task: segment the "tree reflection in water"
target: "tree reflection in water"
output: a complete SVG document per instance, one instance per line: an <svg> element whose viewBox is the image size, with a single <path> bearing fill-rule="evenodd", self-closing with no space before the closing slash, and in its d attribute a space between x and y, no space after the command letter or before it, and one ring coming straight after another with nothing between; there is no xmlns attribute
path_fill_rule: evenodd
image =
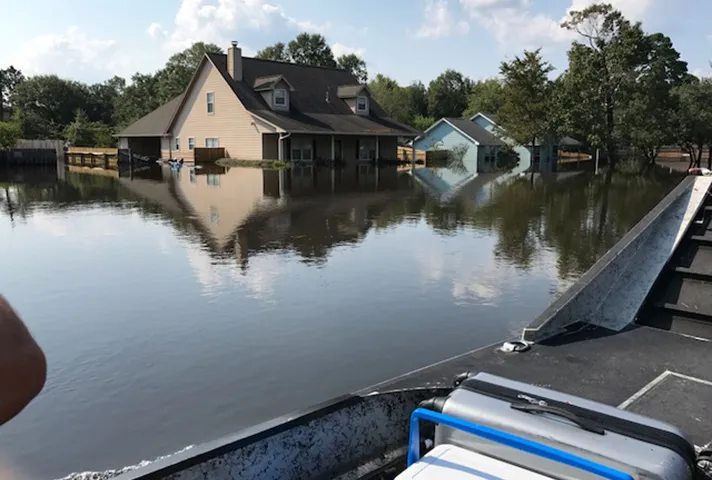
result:
<svg viewBox="0 0 712 480"><path fill-rule="evenodd" d="M191 218L146 200L125 189L113 178L67 172L61 182L53 175L27 177L21 183L0 174L0 212L14 221L28 217L36 209L59 210L72 208L79 204L99 203L123 210L131 209L142 215L167 221L183 234L195 238L216 255L234 259L239 246L238 262L246 263L249 256L261 251L287 250L295 252L308 263L322 264L336 245L361 241L370 229L386 229L395 225L425 221L437 233L445 236L468 235L478 230L496 234L495 255L503 261L524 270L531 268L542 251L556 251L559 279L576 279L587 270L673 188L680 178L660 171L645 176L614 175L610 178L585 174L559 181L538 180L532 184L529 178L520 178L491 188L484 199L474 200L474 193L465 191L448 205L439 203L403 176L393 177L391 191L353 193L332 196L320 196L279 213L291 217L285 230L273 232L268 222L252 221L236 228L235 240L227 248L218 246Z"/></svg>

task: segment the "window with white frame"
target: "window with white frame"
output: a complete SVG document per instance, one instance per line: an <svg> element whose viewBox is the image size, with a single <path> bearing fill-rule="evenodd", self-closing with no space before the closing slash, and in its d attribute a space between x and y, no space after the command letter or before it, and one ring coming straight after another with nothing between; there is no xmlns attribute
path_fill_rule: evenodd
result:
<svg viewBox="0 0 712 480"><path fill-rule="evenodd" d="M376 138L362 138L359 140L358 159L361 160L376 160Z"/></svg>
<svg viewBox="0 0 712 480"><path fill-rule="evenodd" d="M274 106L277 107L286 107L287 105L287 94L286 90L282 89L275 89L274 92Z"/></svg>
<svg viewBox="0 0 712 480"><path fill-rule="evenodd" d="M214 93L212 92L207 92L206 97L207 111L208 115L214 113L215 109L214 102Z"/></svg>
<svg viewBox="0 0 712 480"><path fill-rule="evenodd" d="M179 137L175 137L174 150L176 151L180 151L180 141Z"/></svg>
<svg viewBox="0 0 712 480"><path fill-rule="evenodd" d="M298 161L309 161L313 160L312 138L294 138L291 142L291 159Z"/></svg>
<svg viewBox="0 0 712 480"><path fill-rule="evenodd" d="M364 96L358 96L356 102L356 111L359 112L367 112L368 110L368 98Z"/></svg>
<svg viewBox="0 0 712 480"><path fill-rule="evenodd" d="M194 149L195 145L195 141L194 137L189 137L188 140L188 148L191 152Z"/></svg>
<svg viewBox="0 0 712 480"><path fill-rule="evenodd" d="M208 148L215 148L219 147L219 142L218 138L206 138L205 141L205 147Z"/></svg>

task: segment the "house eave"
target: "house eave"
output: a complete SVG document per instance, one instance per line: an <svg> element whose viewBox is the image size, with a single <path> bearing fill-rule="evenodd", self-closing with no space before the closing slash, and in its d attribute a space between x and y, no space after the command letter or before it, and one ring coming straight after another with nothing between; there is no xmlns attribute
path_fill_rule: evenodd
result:
<svg viewBox="0 0 712 480"><path fill-rule="evenodd" d="M118 134L114 134L113 137L118 138L135 138L156 137L165 137L171 135L168 133L142 133L126 134L120 133Z"/></svg>
<svg viewBox="0 0 712 480"><path fill-rule="evenodd" d="M399 137L414 137L418 134L413 133L389 132L371 132L367 131L361 132L340 132L336 131L332 132L301 130L294 130L286 129L284 133L297 134L320 135L330 135L353 136L376 136Z"/></svg>

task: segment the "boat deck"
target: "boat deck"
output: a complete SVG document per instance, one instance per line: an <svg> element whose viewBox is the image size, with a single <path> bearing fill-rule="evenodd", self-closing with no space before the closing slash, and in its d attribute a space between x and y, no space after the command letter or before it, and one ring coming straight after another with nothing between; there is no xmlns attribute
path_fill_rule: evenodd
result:
<svg viewBox="0 0 712 480"><path fill-rule="evenodd" d="M557 390L626 409L677 425L699 448L708 445L712 440L712 341L644 326L634 326L626 331L617 333L598 327L588 327L535 346L523 353L502 353L497 344L460 356L375 386L369 391L378 391L426 385L450 385L455 374L466 371L476 372L481 371Z"/></svg>
<svg viewBox="0 0 712 480"><path fill-rule="evenodd" d="M454 375L466 371L477 372L481 371L557 390L626 409L670 423L681 429L698 448L712 444L712 207L708 198L653 287L637 317L637 322L620 333L587 324L575 325L566 333L532 346L530 350L520 353L503 353L497 344L456 357L371 387L366 391L382 391L407 387L450 385Z"/></svg>

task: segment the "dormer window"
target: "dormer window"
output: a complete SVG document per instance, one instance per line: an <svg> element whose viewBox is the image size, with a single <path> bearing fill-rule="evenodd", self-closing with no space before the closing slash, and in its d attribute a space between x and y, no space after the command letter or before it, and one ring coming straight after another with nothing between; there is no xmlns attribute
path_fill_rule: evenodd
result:
<svg viewBox="0 0 712 480"><path fill-rule="evenodd" d="M287 94L286 90L282 89L274 89L274 106L278 108L285 108L287 105Z"/></svg>
<svg viewBox="0 0 712 480"><path fill-rule="evenodd" d="M364 113L368 112L368 97L363 96L359 96L357 97L356 106L356 111L360 113Z"/></svg>

